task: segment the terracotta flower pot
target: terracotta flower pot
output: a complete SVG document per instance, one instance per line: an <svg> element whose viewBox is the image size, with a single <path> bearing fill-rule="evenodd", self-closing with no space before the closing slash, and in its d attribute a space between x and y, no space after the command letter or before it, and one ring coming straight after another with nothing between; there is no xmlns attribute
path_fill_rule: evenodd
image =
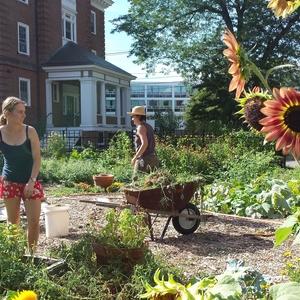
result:
<svg viewBox="0 0 300 300"><path fill-rule="evenodd" d="M117 248L104 246L100 244L96 243L98 242L94 240L93 249L96 254L97 260L97 265L100 266L105 265L109 265L111 262L118 261L130 268L131 268L135 265L141 262L147 248L147 244L140 248L129 249L125 248Z"/></svg>
<svg viewBox="0 0 300 300"><path fill-rule="evenodd" d="M114 175L110 174L97 174L93 175L93 178L95 186L99 186L103 188L104 188L105 191L107 187L111 185L114 179Z"/></svg>

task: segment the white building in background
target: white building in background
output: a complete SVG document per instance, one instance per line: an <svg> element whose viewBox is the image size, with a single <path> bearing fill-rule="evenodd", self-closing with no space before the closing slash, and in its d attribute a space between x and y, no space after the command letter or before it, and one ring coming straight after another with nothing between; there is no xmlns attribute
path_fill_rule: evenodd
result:
<svg viewBox="0 0 300 300"><path fill-rule="evenodd" d="M130 97L131 107L138 106L146 106L147 114L154 115L154 109L159 109L164 112L170 109L178 116L182 115L186 108L188 102L190 98L190 94L187 87L178 81L174 82L163 82L131 81L131 89Z"/></svg>
<svg viewBox="0 0 300 300"><path fill-rule="evenodd" d="M130 94L130 102L131 108L135 106L146 106L147 114L154 115L154 109L159 109L163 111L167 111L168 109L172 109L175 114L179 116L182 115L186 108L188 102L190 98L189 88L178 81L174 82L167 82L131 81ZM116 92L114 87L106 89L106 114L115 114L116 106L116 99L115 101Z"/></svg>
<svg viewBox="0 0 300 300"><path fill-rule="evenodd" d="M154 120L150 117L154 115L154 110L158 109L164 112L170 109L178 116L182 116L185 110L190 97L189 87L185 86L179 81L170 82L164 81L135 81L131 81L130 94L130 102L131 108L135 106L146 106L147 115L149 115L148 121L155 128ZM114 86L110 89L106 89L106 111L107 115L114 115L116 110L116 99L115 101L116 92Z"/></svg>

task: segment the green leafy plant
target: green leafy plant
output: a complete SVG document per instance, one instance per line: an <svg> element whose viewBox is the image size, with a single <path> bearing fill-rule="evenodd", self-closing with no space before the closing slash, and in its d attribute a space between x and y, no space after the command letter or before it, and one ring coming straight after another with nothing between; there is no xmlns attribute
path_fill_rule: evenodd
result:
<svg viewBox="0 0 300 300"><path fill-rule="evenodd" d="M38 278L42 277L42 266L35 266L31 260L24 260L22 259L26 252L27 248L27 243L26 234L22 227L17 227L11 223L8 227L5 223L0 223L0 275L0 295L11 294L15 291L30 289Z"/></svg>
<svg viewBox="0 0 300 300"><path fill-rule="evenodd" d="M60 157L65 157L67 152L66 145L66 140L62 134L56 132L52 132L50 136L48 137L47 146L45 150L43 150L44 155L48 157L54 157L57 159L62 158Z"/></svg>
<svg viewBox="0 0 300 300"><path fill-rule="evenodd" d="M206 209L226 213L230 213L242 216L257 218L268 217L268 218L285 217L293 212L298 204L300 199L300 195L295 187L295 185L280 179L276 179L263 175L247 184L224 182L216 182L210 185L205 186L204 205Z"/></svg>
<svg viewBox="0 0 300 300"><path fill-rule="evenodd" d="M287 217L283 224L275 231L275 237L276 239L274 247L276 247L283 243L293 232L293 230L296 231L296 235L294 240L293 243L294 244L300 243L300 234L299 230L300 222L300 208L298 207L296 212L293 214Z"/></svg>
<svg viewBox="0 0 300 300"><path fill-rule="evenodd" d="M138 211L133 214L130 209L126 208L123 209L117 208L115 209L110 209L106 212L106 216L105 218L107 222L105 226L97 231L96 236L97 243L98 243L104 246L122 248L126 248L130 249L143 247L146 236L149 234L149 229L147 223L147 214L141 211Z"/></svg>
<svg viewBox="0 0 300 300"><path fill-rule="evenodd" d="M288 275L291 281L300 283L300 259L299 257L295 257L293 256L291 251L288 251L284 253L285 263L285 269L281 270L281 274L286 275Z"/></svg>
<svg viewBox="0 0 300 300"><path fill-rule="evenodd" d="M234 300L247 299L263 299L267 292L267 287L271 284L271 279L267 276L255 270L251 267L245 265L243 261L236 259L229 259L227 263L227 270L222 274L215 276L205 277L201 279L192 278L186 286L174 280L172 274L168 274L168 279L164 280L164 276L160 280L160 270L158 269L155 274L154 277L155 286L151 286L148 282L144 282L146 293L140 295L140 298L157 300L170 299L202 300L209 299L218 299L223 300L230 299Z"/></svg>
<svg viewBox="0 0 300 300"><path fill-rule="evenodd" d="M189 174L188 172L180 173L175 173L169 170L160 168L154 170L149 173L140 172L137 179L126 186L126 188L141 189L148 189L170 187L174 186L178 184L183 185L187 182L192 181L199 181L202 176L198 175Z"/></svg>

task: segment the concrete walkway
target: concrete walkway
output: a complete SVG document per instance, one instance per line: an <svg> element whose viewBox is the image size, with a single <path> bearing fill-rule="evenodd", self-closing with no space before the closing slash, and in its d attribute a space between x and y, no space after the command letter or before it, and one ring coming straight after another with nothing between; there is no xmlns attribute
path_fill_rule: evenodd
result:
<svg viewBox="0 0 300 300"><path fill-rule="evenodd" d="M293 167L291 168L298 167L299 167L298 163L296 162L292 155L287 155L286 160L286 166L289 167Z"/></svg>

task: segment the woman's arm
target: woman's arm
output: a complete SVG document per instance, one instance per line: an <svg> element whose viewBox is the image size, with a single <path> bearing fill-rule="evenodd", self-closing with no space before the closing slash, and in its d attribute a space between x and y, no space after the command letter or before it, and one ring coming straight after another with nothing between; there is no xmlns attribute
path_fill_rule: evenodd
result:
<svg viewBox="0 0 300 300"><path fill-rule="evenodd" d="M26 186L25 196L29 198L32 194L34 185L35 182L30 178L37 178L39 173L41 162L40 147L40 143L39 138L36 131L33 127L29 126L28 127L28 137L30 141L33 161L33 167L32 165L31 175Z"/></svg>
<svg viewBox="0 0 300 300"><path fill-rule="evenodd" d="M29 126L28 129L28 137L30 141L31 145L32 156L33 160L33 164L31 173L31 177L36 178L37 178L38 175L40 170L41 160L40 147L40 143L39 138L36 131L33 127Z"/></svg>

